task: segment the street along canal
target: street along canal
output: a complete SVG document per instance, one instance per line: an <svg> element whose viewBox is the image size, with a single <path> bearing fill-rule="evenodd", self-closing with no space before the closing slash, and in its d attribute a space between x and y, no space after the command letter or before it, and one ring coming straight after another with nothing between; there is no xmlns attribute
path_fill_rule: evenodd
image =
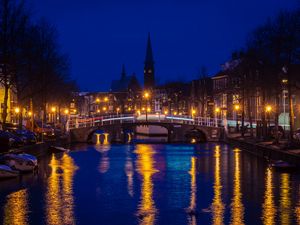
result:
<svg viewBox="0 0 300 225"><path fill-rule="evenodd" d="M78 145L71 147L72 152L45 156L39 160L39 169L37 174L26 174L19 178L0 181L0 222L4 224L115 224L176 224L180 225L187 224L295 224L300 222L300 175L296 173L280 173L268 168L264 160L224 144L207 143L199 145L85 145Z"/></svg>

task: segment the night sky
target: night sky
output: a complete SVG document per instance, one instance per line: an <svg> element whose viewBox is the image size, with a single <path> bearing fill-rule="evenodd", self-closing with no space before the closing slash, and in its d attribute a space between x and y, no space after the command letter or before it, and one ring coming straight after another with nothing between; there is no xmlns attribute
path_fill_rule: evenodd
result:
<svg viewBox="0 0 300 225"><path fill-rule="evenodd" d="M65 53L69 54L72 68L72 77L76 79L82 91L104 91L109 89L111 80L120 77L122 64L124 63L128 74L135 72L142 83L143 79L143 64L145 56L147 37L149 31L151 35L156 72L156 80L160 83L173 80L190 80L197 77L202 66L206 66L211 76L220 69L220 65L229 59L233 50L243 47L248 33L256 27L275 15L282 9L292 9L299 6L299 0L249 0L245 1L237 0L147 0L51 0L32 0L36 17L44 17L57 27L60 35L60 43Z"/></svg>

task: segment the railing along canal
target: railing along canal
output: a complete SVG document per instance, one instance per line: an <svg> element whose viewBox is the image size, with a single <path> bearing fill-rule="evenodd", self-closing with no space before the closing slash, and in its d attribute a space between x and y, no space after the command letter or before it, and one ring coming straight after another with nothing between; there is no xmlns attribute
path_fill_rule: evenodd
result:
<svg viewBox="0 0 300 225"><path fill-rule="evenodd" d="M152 114L146 115L122 114L120 115L110 115L94 117L72 117L68 120L67 125L68 130L72 129L81 128L92 127L104 125L111 125L125 123L162 123L183 124L194 125L212 127L219 127L223 125L222 121L221 119L205 117L196 117L192 118L191 116L176 116L168 115Z"/></svg>

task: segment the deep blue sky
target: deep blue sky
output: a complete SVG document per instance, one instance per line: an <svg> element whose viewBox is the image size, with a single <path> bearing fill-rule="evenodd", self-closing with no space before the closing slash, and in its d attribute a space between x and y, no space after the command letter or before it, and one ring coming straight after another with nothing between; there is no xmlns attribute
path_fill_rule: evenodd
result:
<svg viewBox="0 0 300 225"><path fill-rule="evenodd" d="M64 52L69 54L72 66L72 77L78 81L81 90L102 91L109 89L111 80L119 78L123 62L128 73L136 72L139 80L143 82L143 63L145 55L147 36L149 31L151 35L156 69L156 79L160 82L181 79L190 80L197 77L201 66L206 66L210 75L218 71L223 63L230 57L232 50L242 47L245 42L247 34L258 25L273 17L282 9L292 9L299 6L299 0L185 0L103 0L32 0L35 14L44 17L57 26L60 36L60 42Z"/></svg>

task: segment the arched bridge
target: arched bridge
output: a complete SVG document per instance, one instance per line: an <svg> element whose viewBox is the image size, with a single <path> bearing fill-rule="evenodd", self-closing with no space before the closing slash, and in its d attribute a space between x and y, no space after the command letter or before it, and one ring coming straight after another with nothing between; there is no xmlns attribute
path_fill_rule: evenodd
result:
<svg viewBox="0 0 300 225"><path fill-rule="evenodd" d="M156 137L161 136L166 138L168 142L189 142L212 141L218 141L222 138L223 130L221 121L214 118L204 118L198 117L192 118L188 116L177 116L153 114L147 115L113 115L98 117L83 118L75 117L70 119L67 124L67 128L70 133L71 142L86 142L90 140L95 132L99 132L100 131L109 135L109 142L126 142L133 137L137 135L152 136Z"/></svg>

